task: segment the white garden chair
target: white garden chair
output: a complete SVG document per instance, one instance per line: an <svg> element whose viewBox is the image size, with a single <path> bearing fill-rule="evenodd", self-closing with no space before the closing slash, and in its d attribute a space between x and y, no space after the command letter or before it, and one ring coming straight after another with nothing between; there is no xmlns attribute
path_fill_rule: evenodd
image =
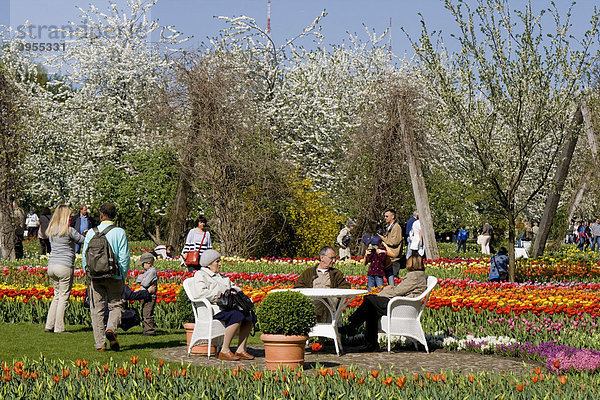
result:
<svg viewBox="0 0 600 400"><path fill-rule="evenodd" d="M387 337L387 351L391 352L391 336L402 336L410 338L415 341L415 347L417 347L417 342L423 344L427 353L429 353L427 343L420 321L420 317L426 305L432 290L436 286L438 279L433 276L427 276L427 289L419 296L414 298L402 297L398 296L391 299L387 306L387 315L381 318L381 328Z"/></svg>
<svg viewBox="0 0 600 400"><path fill-rule="evenodd" d="M188 358L190 354L192 347L201 341L206 340L208 341L208 359L212 353L210 352L212 339L219 338L218 343L220 345L225 334L225 326L221 321L213 319L215 312L212 304L205 298L194 298L191 294L190 286L192 283L192 279L187 279L183 281L183 287L192 304L195 320L195 325L188 349Z"/></svg>

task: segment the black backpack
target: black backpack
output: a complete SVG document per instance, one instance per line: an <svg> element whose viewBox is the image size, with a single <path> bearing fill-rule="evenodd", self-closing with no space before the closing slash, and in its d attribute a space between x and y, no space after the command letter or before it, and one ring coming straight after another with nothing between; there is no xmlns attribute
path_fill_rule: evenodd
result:
<svg viewBox="0 0 600 400"><path fill-rule="evenodd" d="M87 267L87 275L92 279L112 278L119 274L119 268L117 259L105 236L105 235L116 226L110 225L101 232L95 227L93 227L94 235L88 243L87 249L85 255Z"/></svg>

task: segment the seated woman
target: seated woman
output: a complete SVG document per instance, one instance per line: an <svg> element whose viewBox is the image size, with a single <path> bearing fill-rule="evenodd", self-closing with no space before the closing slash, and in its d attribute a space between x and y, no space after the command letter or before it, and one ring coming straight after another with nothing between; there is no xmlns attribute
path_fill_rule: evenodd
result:
<svg viewBox="0 0 600 400"><path fill-rule="evenodd" d="M490 262L490 267L489 280L492 282L506 282L508 277L508 271L509 259L506 247L501 247L497 254L491 257Z"/></svg>
<svg viewBox="0 0 600 400"><path fill-rule="evenodd" d="M255 322L255 316L251 313L246 314L238 310L228 310L226 311L221 311L214 315L214 318L223 322L226 326L224 339L222 348L218 356L219 359L228 361L249 360L256 358L246 351L246 344L249 335ZM225 292L232 289L238 291L242 291L239 287L232 285L230 279L224 275L219 273L221 266L221 254L215 250L209 249L203 252L200 259L200 268L191 279L193 279L193 284L191 288L192 295L198 298L205 298L216 307L217 299ZM234 336L239 331L238 347L235 354L230 351L230 344Z"/></svg>
<svg viewBox="0 0 600 400"><path fill-rule="evenodd" d="M378 295L368 295L363 298L363 302L359 308L349 317L349 323L339 328L339 333L347 335L353 335L362 324L366 321L366 345L360 350L367 352L379 351L378 334L378 329L379 321L383 315L387 315L387 306L391 298L401 296L414 298L422 294L427 288L427 280L425 275L422 257L415 252L408 259L406 265L407 274L397 286L385 286Z"/></svg>

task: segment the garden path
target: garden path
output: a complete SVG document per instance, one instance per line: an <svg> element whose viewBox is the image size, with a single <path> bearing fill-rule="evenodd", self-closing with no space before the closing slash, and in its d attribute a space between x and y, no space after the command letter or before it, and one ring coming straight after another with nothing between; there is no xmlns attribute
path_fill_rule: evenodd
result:
<svg viewBox="0 0 600 400"><path fill-rule="evenodd" d="M435 373L452 370L462 373L479 372L504 372L525 373L533 371L534 367L544 365L541 363L529 360L489 355L484 355L468 352L454 352L437 349L428 354L423 351L404 349L389 354L385 351L374 353L359 353L357 349L349 348L345 354L338 358L333 348L325 348L321 351L316 353L307 350L305 358L305 369L313 369L317 362L323 367L334 368L342 366L350 367L352 365L362 370L380 369L385 370L391 369L398 373L406 371L413 373L420 373L424 371ZM199 366L218 366L222 364L229 369L240 364L245 367L253 365L259 368L264 368L265 364L264 353L264 346L254 344L249 352L257 357L252 361L233 362L219 361L216 357L208 359L205 355L192 355L187 358L187 348L183 346L155 351L153 355L166 361L187 363Z"/></svg>

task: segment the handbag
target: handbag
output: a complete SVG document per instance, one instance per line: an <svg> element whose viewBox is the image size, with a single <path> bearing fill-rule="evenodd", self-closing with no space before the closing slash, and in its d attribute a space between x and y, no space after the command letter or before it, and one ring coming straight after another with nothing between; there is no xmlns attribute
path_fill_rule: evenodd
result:
<svg viewBox="0 0 600 400"><path fill-rule="evenodd" d="M199 265L200 257L200 251L199 251L202 247L206 233L205 231L199 247L199 250L196 250L190 251L186 254L185 265L195 267Z"/></svg>
<svg viewBox="0 0 600 400"><path fill-rule="evenodd" d="M231 289L221 294L221 295L217 300L217 304L222 311L238 310L244 313L248 313L254 309L254 304L250 298L242 292L238 292L234 289Z"/></svg>

